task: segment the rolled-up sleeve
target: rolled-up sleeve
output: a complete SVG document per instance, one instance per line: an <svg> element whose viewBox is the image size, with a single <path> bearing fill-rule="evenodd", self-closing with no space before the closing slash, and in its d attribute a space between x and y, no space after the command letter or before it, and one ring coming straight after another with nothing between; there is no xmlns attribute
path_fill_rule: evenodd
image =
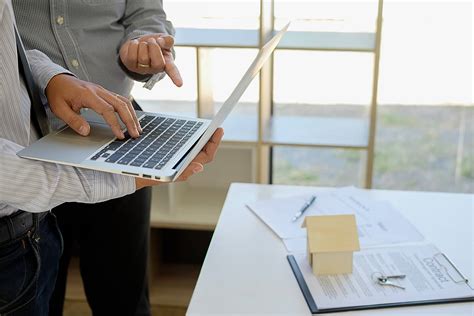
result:
<svg viewBox="0 0 474 316"><path fill-rule="evenodd" d="M65 202L95 203L123 196L134 192L136 188L134 178L78 168L20 158L16 154L23 147L10 141L0 138L0 180L0 199L1 203L30 212L42 212Z"/></svg>

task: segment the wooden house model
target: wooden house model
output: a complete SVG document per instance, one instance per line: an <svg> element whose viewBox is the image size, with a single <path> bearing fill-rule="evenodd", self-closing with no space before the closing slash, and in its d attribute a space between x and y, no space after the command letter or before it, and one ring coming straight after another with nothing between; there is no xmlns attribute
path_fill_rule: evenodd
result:
<svg viewBox="0 0 474 316"><path fill-rule="evenodd" d="M360 251L359 241L355 217L354 215L325 215L323 216L307 216L304 221L302 227L306 227L307 231L307 255L314 274L318 275L341 274L352 273L353 265L353 251Z"/></svg>

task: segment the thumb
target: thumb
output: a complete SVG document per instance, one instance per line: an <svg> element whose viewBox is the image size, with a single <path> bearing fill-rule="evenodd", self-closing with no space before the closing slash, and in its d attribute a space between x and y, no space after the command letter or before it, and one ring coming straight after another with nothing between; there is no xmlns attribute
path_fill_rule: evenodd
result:
<svg viewBox="0 0 474 316"><path fill-rule="evenodd" d="M75 113L76 112L71 111L71 115L68 121L65 121L75 132L83 136L88 136L90 132L90 126L86 120L80 115Z"/></svg>
<svg viewBox="0 0 474 316"><path fill-rule="evenodd" d="M52 107L52 109L54 108L53 112L56 116L62 120L77 133L83 136L89 135L90 131L90 126L86 120L79 114L73 111L69 105L65 101L61 100L56 106Z"/></svg>
<svg viewBox="0 0 474 316"><path fill-rule="evenodd" d="M201 163L193 161L193 162L190 163L183 172L178 179L178 181L185 181L191 176L195 174L199 173L203 171L204 167Z"/></svg>

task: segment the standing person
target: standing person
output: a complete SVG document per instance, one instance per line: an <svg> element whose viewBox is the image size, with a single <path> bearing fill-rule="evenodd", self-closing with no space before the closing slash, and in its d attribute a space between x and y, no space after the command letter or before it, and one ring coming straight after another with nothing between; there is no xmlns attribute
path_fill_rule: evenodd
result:
<svg viewBox="0 0 474 316"><path fill-rule="evenodd" d="M45 316L49 314L48 305L55 283L62 246L62 239L53 214L47 210L62 203L73 201L87 203L95 203L129 194L144 187L159 184L158 182L49 163L19 158L16 153L39 137L46 123L45 112L40 96L48 100L51 113L69 122L84 122L75 110L87 107L101 114L119 138L121 133L113 128L119 124L116 114L125 123L132 137L139 137L140 126L128 100L117 96L97 85L80 80L63 68L55 64L45 55L37 50L25 53L19 36L15 35L13 13L10 0L0 0L0 229L0 315L11 316ZM199 154L181 175L180 180L185 180L193 174L203 170L203 164L212 161L223 134L220 128Z"/></svg>
<svg viewBox="0 0 474 316"><path fill-rule="evenodd" d="M182 80L173 60L173 26L167 19L160 0L12 0L19 31L27 49L37 49L42 51L54 62L66 68L81 79L98 84L124 97L129 97L134 80L147 81L152 86L156 77L161 78L166 73L177 86L182 86ZM54 210L64 237L64 253L61 260L58 278L51 303L50 315L62 315L66 287L68 266L72 255L71 251L74 243L79 243L80 270L87 299L94 315L150 315L147 282L147 262L149 243L149 228L151 192L149 188L117 199L92 205L88 204L66 203ZM80 129L72 124L76 131L81 133Z"/></svg>

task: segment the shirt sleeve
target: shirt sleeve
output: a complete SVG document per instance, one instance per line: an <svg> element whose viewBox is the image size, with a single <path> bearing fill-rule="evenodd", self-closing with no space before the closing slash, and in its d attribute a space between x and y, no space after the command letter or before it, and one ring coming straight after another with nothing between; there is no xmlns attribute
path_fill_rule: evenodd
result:
<svg viewBox="0 0 474 316"><path fill-rule="evenodd" d="M1 21L3 16L3 12L5 7L5 0L0 0L0 23Z"/></svg>
<svg viewBox="0 0 474 316"><path fill-rule="evenodd" d="M55 76L59 74L65 74L74 75L74 74L62 67L52 62L48 56L38 50L27 50L26 53L27 58L30 65L32 74L36 84L39 89L40 93L44 95L46 87L51 79Z"/></svg>
<svg viewBox="0 0 474 316"><path fill-rule="evenodd" d="M52 62L48 56L39 50L26 50L26 54L31 70L33 78L40 94L41 99L46 108L49 124L52 129L56 130L64 126L66 124L51 112L45 92L50 80L55 76L59 74L67 74L75 77L75 75L63 67Z"/></svg>
<svg viewBox="0 0 474 316"><path fill-rule="evenodd" d="M134 178L129 177L50 163L42 162L20 158L15 154L23 148L16 143L0 138L0 184L0 204L4 204L30 212L43 212L65 202L95 203L123 196L134 192L136 188Z"/></svg>
<svg viewBox="0 0 474 316"><path fill-rule="evenodd" d="M127 4L125 14L122 20L122 23L125 28L125 35L120 44L119 49L126 41L137 38L141 36L156 33L162 33L174 36L175 34L175 30L171 22L167 20L166 14L163 8L163 4L162 0L139 0L135 1L127 1ZM155 81L164 77L164 74L158 74L154 76L150 75L143 75L130 71L121 63L120 58L119 58L119 64L128 76L134 80L142 82L146 82L153 77ZM173 50L173 55L175 55Z"/></svg>

